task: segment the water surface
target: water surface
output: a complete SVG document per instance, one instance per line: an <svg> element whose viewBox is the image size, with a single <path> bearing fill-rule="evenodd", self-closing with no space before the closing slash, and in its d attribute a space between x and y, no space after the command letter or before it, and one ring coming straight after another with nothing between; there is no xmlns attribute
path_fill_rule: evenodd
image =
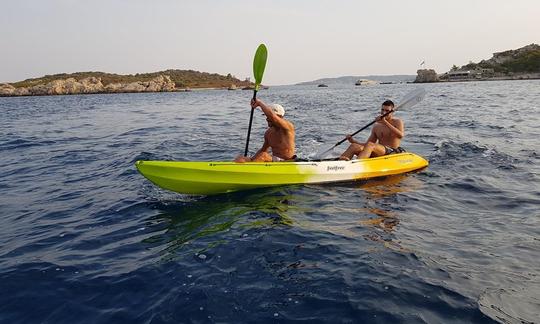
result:
<svg viewBox="0 0 540 324"><path fill-rule="evenodd" d="M187 197L158 189L137 173L133 163L138 159L195 160L229 160L243 151L249 118L249 91L236 91L0 98L0 214L0 323L140 322L149 323L201 322L413 322L444 323L537 322L540 317L540 174L539 81L447 83L425 85L427 98L412 109L397 113L405 121L406 135L402 146L430 160L430 166L422 172L366 182L341 185L277 187L210 197ZM397 100L418 85L394 84L368 87L343 86L324 88L301 86L274 87L260 93L259 98L284 105L287 118L296 123L298 155L306 157L371 121L386 98ZM256 113L250 146L252 153L260 147L266 120ZM359 139L367 138L368 132L358 134Z"/></svg>

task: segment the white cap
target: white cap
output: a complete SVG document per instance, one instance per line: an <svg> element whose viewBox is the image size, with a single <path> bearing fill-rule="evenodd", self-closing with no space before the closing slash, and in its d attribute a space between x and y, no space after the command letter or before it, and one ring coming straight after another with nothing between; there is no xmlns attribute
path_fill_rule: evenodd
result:
<svg viewBox="0 0 540 324"><path fill-rule="evenodd" d="M270 104L269 106L272 110L273 112L279 116L283 117L285 113L285 111L283 107L279 104Z"/></svg>

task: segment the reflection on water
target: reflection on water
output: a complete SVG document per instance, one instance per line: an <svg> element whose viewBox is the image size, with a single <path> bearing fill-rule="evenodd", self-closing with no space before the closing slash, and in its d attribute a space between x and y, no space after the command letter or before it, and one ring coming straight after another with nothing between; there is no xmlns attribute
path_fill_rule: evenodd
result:
<svg viewBox="0 0 540 324"><path fill-rule="evenodd" d="M359 187L367 193L367 198L375 202L379 199L383 197L414 190L423 184L418 180L413 178L409 179L406 175L397 175L388 177L376 179L361 184ZM399 225L399 219L394 209L384 209L376 207L364 208L366 214L371 215L372 218L365 220L361 220L360 223L365 226L376 226L388 233L394 230L395 226ZM406 178L410 180L406 184L402 184Z"/></svg>
<svg viewBox="0 0 540 324"><path fill-rule="evenodd" d="M389 211L377 208L370 208L366 210L368 214L376 215L376 218L371 218L367 220L361 220L360 223L365 226L375 226L379 227L385 231L385 232L389 232L393 231L395 226L399 224L399 220L393 211Z"/></svg>
<svg viewBox="0 0 540 324"><path fill-rule="evenodd" d="M359 223L367 228L372 228L372 231L364 235L364 238L376 242L380 242L386 248L405 253L410 251L402 247L394 238L391 234L396 228L400 221L397 209L393 206L388 207L383 206L379 207L373 207L365 208L365 212L370 218L366 220L361 220ZM358 187L362 189L367 193L367 198L377 204L379 200L385 197L391 197L400 194L415 191L422 188L424 182L406 174L376 179L362 184ZM377 231L381 228L383 232Z"/></svg>
<svg viewBox="0 0 540 324"><path fill-rule="evenodd" d="M414 177L411 177L410 174L402 174L381 178L373 179L360 184L358 187L369 193L371 198L377 198L385 196L392 195L399 193L403 193L411 191L415 191L421 189L424 184L422 181Z"/></svg>
<svg viewBox="0 0 540 324"><path fill-rule="evenodd" d="M245 114L249 93L213 91L208 92L0 98L2 145L0 217L0 322L19 323L43 322L64 323L81 314L89 322L293 322L316 318L322 322L489 322L487 317L506 322L538 322L538 252L540 192L538 188L538 113L522 119L515 108L540 101L539 80L528 81L428 84L429 96L413 110L399 112L408 125L407 148L431 161L427 172L359 183L319 186L288 186L214 198L180 197L156 192L154 186L138 174L132 163L137 159L172 160L227 160L244 149L245 128L238 126L238 115ZM305 86L271 88L263 94L269 100L283 103L297 125L299 155L306 155L340 139L346 129L356 129L358 122L371 117L373 104L387 97L400 97L410 91L411 85L397 84L376 88L332 87L324 92ZM254 145L261 145L267 123L253 122ZM414 253L402 252L401 246L411 249Z"/></svg>
<svg viewBox="0 0 540 324"><path fill-rule="evenodd" d="M232 194L207 197L175 203L154 203L161 213L151 218L149 222L168 225L161 232L144 240L148 244L161 246L165 261L190 253L202 253L220 244L226 243L232 237L222 234L234 227L243 232L247 230L278 226L294 226L307 231L317 231L329 233L338 237L355 238L360 237L381 243L387 248L404 251L393 239L392 233L400 222L396 209L388 206L384 199L398 194L416 190L422 186L422 181L406 175L399 175L372 180L358 184L340 184L336 188L357 188L361 190L362 198L357 204L367 204L366 207L355 208L352 217L338 222L334 221L340 212L330 203L322 208L316 209L318 197L305 195L302 186L277 187ZM315 209L319 213L326 211L332 219L311 219L303 215L314 213ZM199 243L196 248L192 245L195 241ZM310 186L316 190L318 186Z"/></svg>
<svg viewBox="0 0 540 324"><path fill-rule="evenodd" d="M163 212L149 219L152 223L168 224L163 231L144 240L145 243L163 246L162 252L166 259L173 258L183 254L182 250L187 253L192 253L191 248L185 248L196 241L205 240L204 247L198 249L197 253L201 253L219 244L227 242L230 237L222 234L235 226L242 230L254 229L266 227L281 226L293 226L293 221L290 214L300 212L299 207L294 204L294 197L289 194L284 194L280 189L270 189L253 191L247 195L243 193L206 197L196 200L174 204L157 204L156 208Z"/></svg>

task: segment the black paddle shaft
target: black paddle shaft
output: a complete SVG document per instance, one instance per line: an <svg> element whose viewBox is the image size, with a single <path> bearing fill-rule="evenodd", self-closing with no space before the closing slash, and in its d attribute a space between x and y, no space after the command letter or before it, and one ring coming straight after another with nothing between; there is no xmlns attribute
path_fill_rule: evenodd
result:
<svg viewBox="0 0 540 324"><path fill-rule="evenodd" d="M351 133L351 137L355 135L372 125L376 122L377 122L377 119L374 120L357 131L352 134ZM391 110L380 116L380 118L384 118L385 117L391 113L395 111L393 110ZM346 138L336 143L335 147L341 144L348 139Z"/></svg>
<svg viewBox="0 0 540 324"><path fill-rule="evenodd" d="M253 108L251 109L249 125L248 130L244 156L247 157L249 144L251 129L252 128L253 114L255 109ZM253 99L253 100L257 100L256 99L257 90L254 90Z"/></svg>

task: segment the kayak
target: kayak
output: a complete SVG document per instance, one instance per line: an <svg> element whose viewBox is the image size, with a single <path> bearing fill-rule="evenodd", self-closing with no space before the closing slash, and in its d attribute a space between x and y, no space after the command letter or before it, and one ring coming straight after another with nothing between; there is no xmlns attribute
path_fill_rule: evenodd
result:
<svg viewBox="0 0 540 324"><path fill-rule="evenodd" d="M331 160L296 162L251 162L247 163L199 161L195 162L173 161L136 161L135 165L140 173L154 184L162 188L179 193L197 195L211 195L265 187L298 184L317 184L353 181L381 177L409 172L424 168L428 165L428 161L413 153L406 152L374 158L347 161Z"/></svg>

